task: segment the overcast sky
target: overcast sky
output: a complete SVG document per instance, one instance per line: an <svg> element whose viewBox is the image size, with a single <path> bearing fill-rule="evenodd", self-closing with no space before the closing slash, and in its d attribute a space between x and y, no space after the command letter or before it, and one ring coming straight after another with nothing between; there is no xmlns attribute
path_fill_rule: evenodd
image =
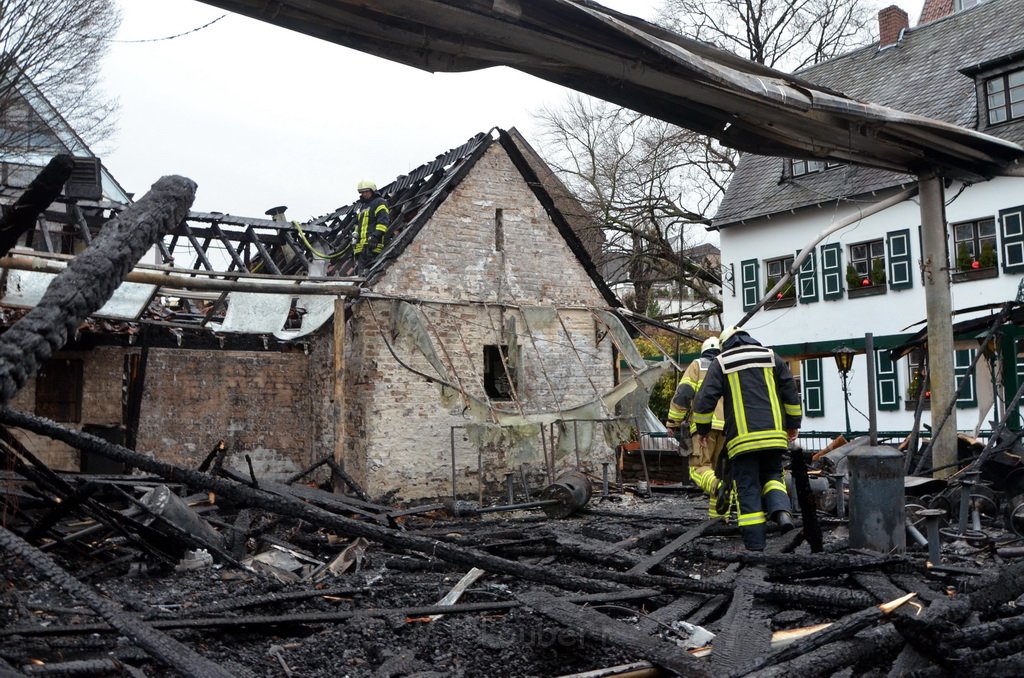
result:
<svg viewBox="0 0 1024 678"><path fill-rule="evenodd" d="M141 42L189 31L225 15L223 10L192 0L118 0L124 19L105 62L104 90L121 102L117 134L95 150L126 190L142 195L160 175L179 174L193 178L199 186L194 209L260 217L270 206L288 205L288 217L304 221L354 201L357 182L365 177L383 185L492 126L517 127L530 139L534 125L530 114L543 106L558 106L568 94L562 87L504 68L457 74L431 74L233 14L203 29L169 40ZM601 0L605 6L650 19L659 0ZM923 0L896 0L915 25Z"/></svg>

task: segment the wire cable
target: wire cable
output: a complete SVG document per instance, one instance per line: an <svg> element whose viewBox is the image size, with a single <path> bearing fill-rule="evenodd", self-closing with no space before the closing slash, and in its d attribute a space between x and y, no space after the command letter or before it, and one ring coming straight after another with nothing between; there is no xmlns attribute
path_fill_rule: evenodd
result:
<svg viewBox="0 0 1024 678"><path fill-rule="evenodd" d="M229 14L224 14L209 22L184 32L173 35L156 38L132 40L127 40L107 39L106 41L110 43L129 44L135 44L156 42L172 40L192 34L204 29L214 24L227 17Z"/></svg>

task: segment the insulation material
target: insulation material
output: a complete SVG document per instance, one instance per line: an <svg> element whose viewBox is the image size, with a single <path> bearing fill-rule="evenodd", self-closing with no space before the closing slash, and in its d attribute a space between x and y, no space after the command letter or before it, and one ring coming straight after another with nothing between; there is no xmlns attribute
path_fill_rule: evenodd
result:
<svg viewBox="0 0 1024 678"><path fill-rule="evenodd" d="M301 326L297 329L280 330L273 333L277 339L290 340L306 336L316 331L333 317L336 298L323 295L298 295L293 297L296 301L296 308L305 311L301 316Z"/></svg>
<svg viewBox="0 0 1024 678"><path fill-rule="evenodd" d="M596 422L585 419L601 418L601 414L591 407L592 416L579 417L584 420L562 421L558 423L557 436L558 440L554 458L559 461L567 457L574 460L578 451L579 456L587 456L594 449Z"/></svg>
<svg viewBox="0 0 1024 678"><path fill-rule="evenodd" d="M292 297L284 294L275 294L231 292L227 295L228 306L223 323L210 323L206 326L215 332L247 334L271 334L282 330L287 320L291 307Z"/></svg>
<svg viewBox="0 0 1024 678"><path fill-rule="evenodd" d="M0 300L0 304L16 307L32 308L36 306L57 274L38 271L7 270L3 296ZM156 286L138 283L123 282L115 291L113 295L93 316L120 320L136 320L148 306L157 290Z"/></svg>
<svg viewBox="0 0 1024 678"><path fill-rule="evenodd" d="M416 307L404 301L397 301L392 304L391 313L391 335L393 339L402 338L422 354L444 382L451 384L455 381L437 354L430 336ZM459 390L443 384L440 387L442 404L449 408L454 407L458 401ZM479 413L479 408L489 409L484 403L467 403L475 413ZM473 398L468 394L463 394L468 401Z"/></svg>
<svg viewBox="0 0 1024 678"><path fill-rule="evenodd" d="M637 370L644 368L646 363L622 323L617 316L609 312L595 309L593 312L600 322L607 327L616 347L624 357L632 369Z"/></svg>
<svg viewBox="0 0 1024 678"><path fill-rule="evenodd" d="M472 423L465 426L466 437L476 448L483 450L493 450L503 455L504 465L510 468L526 464L543 464L544 459L542 451L539 446L540 440L541 424L533 423L507 427L481 423Z"/></svg>

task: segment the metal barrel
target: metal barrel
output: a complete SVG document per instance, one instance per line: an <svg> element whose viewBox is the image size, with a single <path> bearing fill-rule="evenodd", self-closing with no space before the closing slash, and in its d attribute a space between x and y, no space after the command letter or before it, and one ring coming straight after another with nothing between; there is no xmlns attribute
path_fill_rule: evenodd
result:
<svg viewBox="0 0 1024 678"><path fill-rule="evenodd" d="M541 495L541 500L554 500L558 502L544 507L545 514L553 518L565 518L586 505L592 496L592 488L590 480L582 473L574 470L565 473L558 477L555 482L544 489Z"/></svg>
<svg viewBox="0 0 1024 678"><path fill-rule="evenodd" d="M860 449L848 455L850 497L849 514L850 547L867 549L881 553L904 553L906 549L905 506L905 496L903 478L903 455L896 449L886 446L873 446Z"/></svg>

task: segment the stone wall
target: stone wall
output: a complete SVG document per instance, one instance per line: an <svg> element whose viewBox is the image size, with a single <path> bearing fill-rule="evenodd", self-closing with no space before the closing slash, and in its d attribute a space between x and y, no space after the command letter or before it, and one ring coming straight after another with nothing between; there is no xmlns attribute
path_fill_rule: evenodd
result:
<svg viewBox="0 0 1024 678"><path fill-rule="evenodd" d="M417 313L451 382L485 402L483 347L518 343L517 402L492 402L495 407L513 414L557 413L593 400L613 385L613 349L586 308L606 303L500 145L494 144L373 288L375 292L418 300ZM474 497L481 485L489 492L500 488L506 470L518 469L523 462L536 471L545 467L538 425L517 430L514 435L478 428L490 419L461 397L442 399L438 386L423 375L438 376L438 372L409 339L391 331L396 301L363 299L356 304L346 340L347 400L345 463L375 497L394 489L404 500L451 494L454 437L456 491ZM597 470L611 456L599 433L596 444L582 453L584 465ZM394 358L382 337L381 329L403 364ZM561 469L574 464L575 459L558 459ZM506 328L514 322L514 340Z"/></svg>

